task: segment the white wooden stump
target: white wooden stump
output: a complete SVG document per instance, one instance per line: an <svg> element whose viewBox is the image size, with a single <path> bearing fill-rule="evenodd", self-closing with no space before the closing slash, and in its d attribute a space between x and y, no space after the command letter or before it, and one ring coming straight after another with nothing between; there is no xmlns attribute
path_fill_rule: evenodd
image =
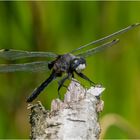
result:
<svg viewBox="0 0 140 140"><path fill-rule="evenodd" d="M99 139L100 131L101 131L98 118L99 112L103 110L103 101L99 99L100 94L106 89L102 87L98 85L99 86L91 87L90 89L86 89L81 86L75 79L73 79L69 86L66 94L65 95L64 102L58 99L53 100L52 103L51 107L51 111L45 109L40 102L34 105L30 105L31 112L30 116L31 132L31 139L38 139L59 140L94 140Z"/></svg>

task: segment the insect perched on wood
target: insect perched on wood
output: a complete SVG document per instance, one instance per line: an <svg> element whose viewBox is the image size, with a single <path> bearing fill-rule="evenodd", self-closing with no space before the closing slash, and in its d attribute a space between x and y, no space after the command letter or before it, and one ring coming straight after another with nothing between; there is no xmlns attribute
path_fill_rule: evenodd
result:
<svg viewBox="0 0 140 140"><path fill-rule="evenodd" d="M74 77L74 74L76 74L82 78L88 81L92 84L94 85L94 82L87 77L87 76L82 73L82 70L84 70L86 66L86 62L85 58L103 50L104 49L108 47L110 47L117 43L118 43L119 39L115 39L109 42L103 44L94 48L89 49L83 52L82 52L75 55L73 54L78 52L78 51L91 45L104 42L118 35L126 32L140 25L140 23L137 23L132 25L118 31L112 34L98 40L94 41L91 42L85 45L75 49L68 53L62 55L58 55L54 53L50 52L31 52L18 50L6 49L0 50L0 57L11 60L13 60L32 57L47 57L54 58L54 60L49 62L50 61L38 61L30 63L18 64L11 64L7 65L3 64L0 65L0 72L7 72L26 71L34 71L32 72L46 70L48 69L52 71L50 76L38 87L34 90L32 94L27 98L27 102L31 102L43 91L45 87L47 87L49 83L58 77L61 77L63 73L66 73L66 76L62 78L59 82L58 91L58 95L60 95L59 91L64 84L65 81L69 78Z"/></svg>

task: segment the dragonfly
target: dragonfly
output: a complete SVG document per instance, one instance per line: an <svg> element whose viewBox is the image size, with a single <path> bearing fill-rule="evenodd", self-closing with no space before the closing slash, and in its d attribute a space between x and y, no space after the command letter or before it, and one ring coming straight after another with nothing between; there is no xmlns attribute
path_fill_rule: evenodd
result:
<svg viewBox="0 0 140 140"><path fill-rule="evenodd" d="M55 79L59 77L63 77L62 78L58 83L58 94L60 98L60 90L62 86L64 86L65 81L68 79L74 78L75 74L86 80L92 84L95 85L95 83L83 73L83 71L86 67L86 58L95 54L96 53L114 45L119 42L119 39L112 39L118 35L122 34L139 26L140 24L140 23L136 23L111 34L100 39L91 42L87 44L75 49L68 53L62 54L58 54L51 52L32 52L19 50L9 49L4 49L0 50L0 57L9 60L14 60L26 58L32 58L36 57L47 58L51 58L54 60L50 61L36 61L28 63L12 64L0 64L0 73L10 72L25 71L35 72L44 71L50 70L51 72L50 76L44 81L36 88L33 91L31 95L27 98L27 102L31 102L35 99L36 99L39 94ZM94 45L101 43L100 44L102 45L97 45L97 47L95 47L88 49L88 47ZM86 51L82 51L85 47ZM63 76L64 72L66 74Z"/></svg>

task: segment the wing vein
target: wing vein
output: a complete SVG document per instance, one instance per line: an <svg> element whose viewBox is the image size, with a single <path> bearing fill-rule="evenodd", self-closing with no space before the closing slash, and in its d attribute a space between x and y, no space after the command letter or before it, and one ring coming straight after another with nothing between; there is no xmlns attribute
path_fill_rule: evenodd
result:
<svg viewBox="0 0 140 140"><path fill-rule="evenodd" d="M77 55L75 56L82 57L87 57L95 53L99 52L108 47L110 47L117 43L118 43L119 39L114 39L116 40L111 41L96 47L88 50L84 52Z"/></svg>
<svg viewBox="0 0 140 140"><path fill-rule="evenodd" d="M23 58L36 57L48 57L53 58L57 57L57 54L50 52L34 52L24 51L9 49L4 49L0 50L0 57L6 59L10 60L14 60Z"/></svg>
<svg viewBox="0 0 140 140"><path fill-rule="evenodd" d="M29 63L17 64L11 64L7 65L3 64L0 65L0 70L1 74L3 72L10 72L23 71L38 72L39 71L48 70L48 63L50 62L43 61L40 61L36 62Z"/></svg>

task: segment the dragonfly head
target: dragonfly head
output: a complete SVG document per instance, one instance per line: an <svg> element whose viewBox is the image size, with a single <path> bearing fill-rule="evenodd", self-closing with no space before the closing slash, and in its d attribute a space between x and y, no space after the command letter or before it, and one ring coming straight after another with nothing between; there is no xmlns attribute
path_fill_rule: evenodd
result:
<svg viewBox="0 0 140 140"><path fill-rule="evenodd" d="M74 59L72 63L72 69L79 73L83 70L85 69L86 65L86 60L85 59L81 57L78 57Z"/></svg>

